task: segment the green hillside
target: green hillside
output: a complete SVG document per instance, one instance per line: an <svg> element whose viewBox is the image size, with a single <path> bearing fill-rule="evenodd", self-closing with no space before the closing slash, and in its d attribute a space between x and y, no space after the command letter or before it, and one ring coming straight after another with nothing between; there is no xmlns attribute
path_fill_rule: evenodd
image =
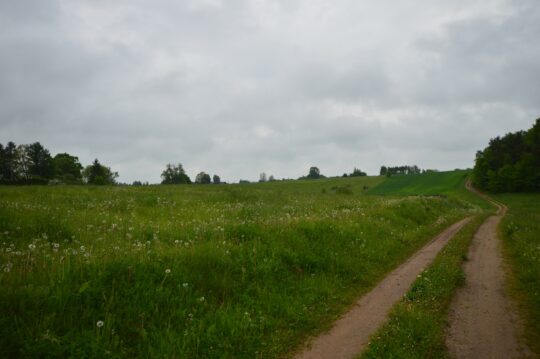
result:
<svg viewBox="0 0 540 359"><path fill-rule="evenodd" d="M396 175L388 178L375 187L368 191L369 194L378 195L447 195L463 189L468 174L468 170L454 170L456 171L438 172L433 172L415 175Z"/></svg>

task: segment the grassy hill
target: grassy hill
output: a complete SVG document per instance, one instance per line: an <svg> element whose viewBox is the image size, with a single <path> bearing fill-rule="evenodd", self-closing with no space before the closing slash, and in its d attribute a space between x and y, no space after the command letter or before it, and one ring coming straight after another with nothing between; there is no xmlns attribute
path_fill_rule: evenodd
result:
<svg viewBox="0 0 540 359"><path fill-rule="evenodd" d="M369 194L378 195L445 195L454 194L463 190L465 182L469 172L466 170L454 170L456 171L436 172L414 175L395 175L387 179L368 191Z"/></svg>

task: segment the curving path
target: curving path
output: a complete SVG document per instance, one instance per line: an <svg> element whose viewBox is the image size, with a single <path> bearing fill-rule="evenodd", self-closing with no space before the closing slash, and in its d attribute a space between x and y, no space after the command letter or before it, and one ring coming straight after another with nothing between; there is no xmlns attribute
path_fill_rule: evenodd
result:
<svg viewBox="0 0 540 359"><path fill-rule="evenodd" d="M505 292L504 284L505 272L497 230L498 225L507 210L506 206L493 200L473 188L469 182L467 188L489 201L499 208L497 214L488 218L477 231L468 254L468 260L464 266L466 278L466 285L457 292L450 309L449 320L446 342L452 357L459 358L521 358L530 356L527 349L521 346L518 340L520 328L519 320Z"/></svg>

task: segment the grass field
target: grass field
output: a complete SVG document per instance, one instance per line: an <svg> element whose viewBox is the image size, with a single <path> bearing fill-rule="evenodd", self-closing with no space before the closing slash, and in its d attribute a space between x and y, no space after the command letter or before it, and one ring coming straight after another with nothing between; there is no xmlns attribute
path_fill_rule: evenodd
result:
<svg viewBox="0 0 540 359"><path fill-rule="evenodd" d="M283 356L302 343L309 335L321 331L358 296L442 229L458 219L480 210L459 196L437 197L384 197L363 195L364 191L380 183L382 178L369 177L219 186L81 187L0 187L0 357L68 356L83 357L222 357L246 358Z"/></svg>
<svg viewBox="0 0 540 359"><path fill-rule="evenodd" d="M465 183L469 174L469 170L454 170L456 171L436 172L431 172L415 175L397 175L389 177L375 186L368 189L366 193L371 195L390 196L435 196L459 198L483 209L492 211L494 208L485 201L474 194L465 189Z"/></svg>
<svg viewBox="0 0 540 359"><path fill-rule="evenodd" d="M505 256L509 261L513 270L510 279L513 294L519 304L522 316L525 321L525 337L529 346L536 354L540 356L540 194L506 194L493 197L509 206L509 210L500 227L504 245Z"/></svg>

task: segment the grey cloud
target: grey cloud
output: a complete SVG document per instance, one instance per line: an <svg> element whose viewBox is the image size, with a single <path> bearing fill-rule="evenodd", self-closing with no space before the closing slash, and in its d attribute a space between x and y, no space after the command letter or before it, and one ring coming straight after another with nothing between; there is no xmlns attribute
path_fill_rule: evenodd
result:
<svg viewBox="0 0 540 359"><path fill-rule="evenodd" d="M192 177L199 170L220 174L224 180L255 179L262 170L280 178L304 175L310 165L318 165L326 175L338 175L356 166L375 174L381 164L415 163L423 167L446 169L472 166L475 151L485 146L490 137L530 126L539 113L540 47L537 43L539 6L536 1L432 1L364 3L350 0L247 1L105 1L18 1L0 3L0 142L24 143L39 140L54 152L71 151L86 164L96 157L119 172L123 181L141 180L158 181L161 170L167 162L182 162Z"/></svg>

